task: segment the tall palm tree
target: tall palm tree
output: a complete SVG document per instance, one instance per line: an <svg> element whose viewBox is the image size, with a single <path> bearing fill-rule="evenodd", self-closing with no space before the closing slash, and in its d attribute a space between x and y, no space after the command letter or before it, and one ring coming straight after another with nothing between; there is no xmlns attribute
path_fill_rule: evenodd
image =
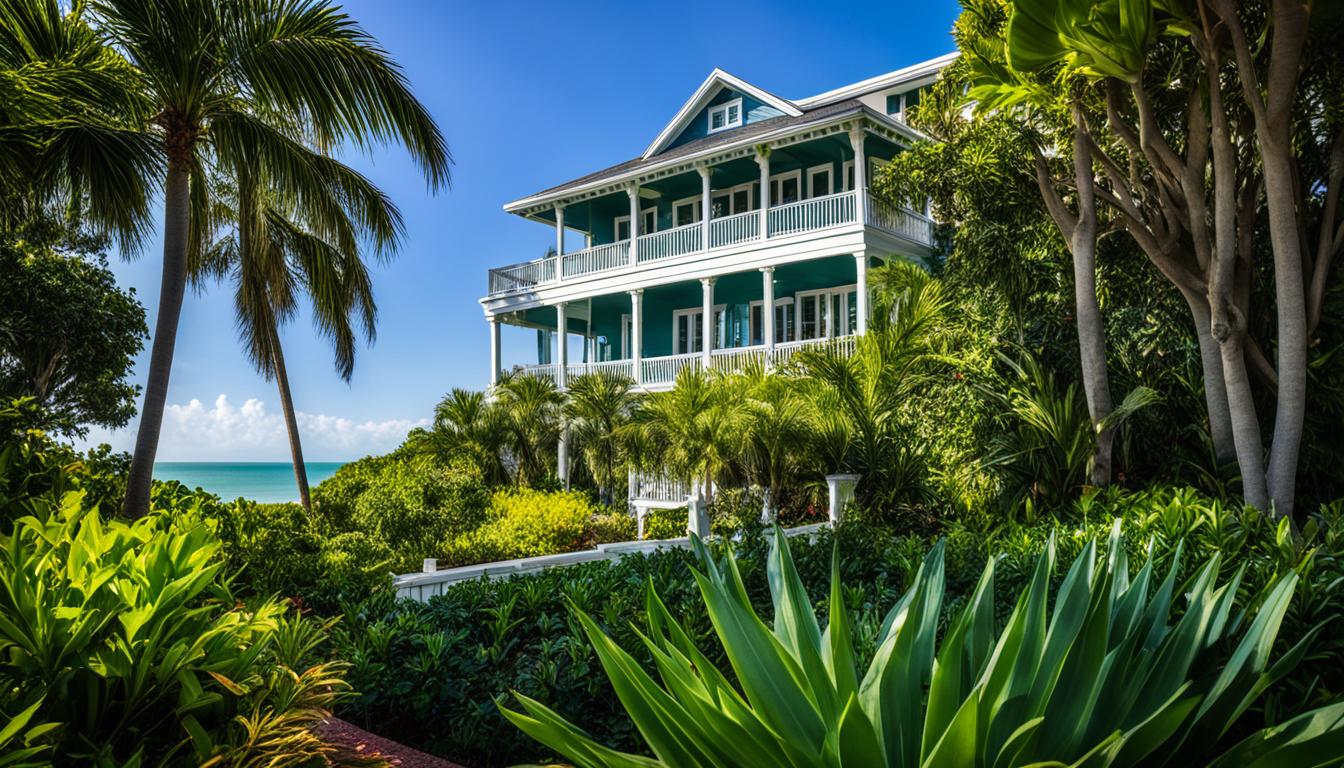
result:
<svg viewBox="0 0 1344 768"><path fill-rule="evenodd" d="M297 128L317 148L399 142L416 158L432 189L447 184L451 159L438 126L412 93L401 70L387 53L344 12L324 0L95 0L88 5L96 30L131 66L131 90L147 105L137 129L156 138L166 168L163 266L158 310L145 395L124 505L126 514L138 517L146 512L190 256L212 230L213 205L206 174L215 164L236 168L242 147L256 152L276 186L317 206L344 203L358 212L370 204L360 190L342 187L340 179L327 177L322 155L292 138Z"/></svg>
<svg viewBox="0 0 1344 768"><path fill-rule="evenodd" d="M561 430L560 419L565 398L551 379L512 373L501 379L496 388L497 405L507 416L508 445L515 464L515 479L520 485L531 486L546 478L550 473L551 458L555 451Z"/></svg>
<svg viewBox="0 0 1344 768"><path fill-rule="evenodd" d="M569 381L564 412L572 432L580 446L589 470L599 487L601 503L608 504L612 503L612 490L618 481L622 432L639 397L632 390L634 382L627 377L605 371L600 371L581 375Z"/></svg>
<svg viewBox="0 0 1344 768"><path fill-rule="evenodd" d="M228 229L198 258L190 258L193 281L208 275L233 279L236 320L247 355L264 377L277 383L301 505L311 513L308 479L279 330L297 313L301 293L308 297L317 331L333 343L337 373L348 382L352 376L358 335L371 343L375 335L376 311L370 274L359 246L361 240L370 241L374 255L385 256L396 247L402 228L399 212L388 200L377 206L381 193L357 173L334 161L324 161L325 172L340 179L340 185L321 178L310 186L319 190L325 181L338 201L341 188L359 189L374 204L353 213L343 205L312 205L307 198L267 184L271 175L251 148L219 153L220 157L239 161L236 166L220 168L230 173L227 193L217 194L216 216L227 213ZM355 214L360 214L368 226L360 227Z"/></svg>

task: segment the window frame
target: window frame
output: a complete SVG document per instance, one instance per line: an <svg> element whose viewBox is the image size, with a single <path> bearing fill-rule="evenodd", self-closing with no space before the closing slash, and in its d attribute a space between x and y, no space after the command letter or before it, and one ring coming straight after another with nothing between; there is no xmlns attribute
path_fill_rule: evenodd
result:
<svg viewBox="0 0 1344 768"><path fill-rule="evenodd" d="M713 134L741 126L744 122L743 99L740 97L709 108L707 114L707 134ZM721 115L724 123L718 127L714 127L714 119L716 115ZM729 120L730 108L736 107L736 121Z"/></svg>

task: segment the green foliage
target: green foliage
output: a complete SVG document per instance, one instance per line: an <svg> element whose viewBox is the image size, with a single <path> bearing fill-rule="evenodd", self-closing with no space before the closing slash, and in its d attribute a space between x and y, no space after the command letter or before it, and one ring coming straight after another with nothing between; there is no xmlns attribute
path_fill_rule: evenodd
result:
<svg viewBox="0 0 1344 768"><path fill-rule="evenodd" d="M37 705L33 718L60 726L46 735L61 762L92 765L167 764L214 761L237 765L284 752L278 744L313 740L311 730L348 689L341 679L342 665L330 665L305 671L278 656L274 641L286 622L297 622L282 603L266 600L243 606L231 593L220 542L197 504L188 510L161 511L131 523L103 519L86 505L80 491L32 498L32 514L15 521L12 532L0 537L0 617L0 708L9 713Z"/></svg>
<svg viewBox="0 0 1344 768"><path fill-rule="evenodd" d="M625 751L641 749L637 731L598 670L598 661L569 605L589 614L615 642L632 653L646 671L657 669L634 624L644 618L646 585L651 581L670 612L715 667L729 665L689 569L694 558L683 549L605 563L575 565L517 579L458 585L425 604L391 601L386 595L349 607L336 631L337 655L352 660L351 682L364 695L348 704L344 715L380 733L470 765L493 766L555 759L505 722L493 703L512 690L544 703L603 743ZM1068 524L1056 541L1057 558L1076 559L1090 539L1107 536L1112 518L1123 517L1131 563L1153 562L1159 572L1176 567L1178 585L1189 580L1206 560L1221 552L1220 582L1243 570L1236 609L1254 608L1253 597L1280 575L1296 567L1300 578L1275 651L1279 655L1310 634L1304 664L1272 687L1232 728L1238 738L1336 700L1344 687L1344 599L1337 586L1344 577L1344 504L1328 507L1302 527L1303 544L1257 511L1226 506L1187 489L1160 489L1136 493L1112 490L1090 495L1055 513ZM828 600L833 547L839 547L841 580L858 663L867 665L877 652L883 617L909 587L933 540L929 537L857 522L790 541L799 576L814 604ZM945 593L942 626L969 600L991 555L995 553L996 619L1006 622L1017 594L1028 587L1055 519L1029 526L998 517L995 529L974 528L944 520ZM761 616L770 616L766 541L749 534L732 545L751 604ZM684 509L665 513L680 534L686 522ZM1185 541L1183 558L1173 558L1178 541ZM710 545L721 553L727 542Z"/></svg>
<svg viewBox="0 0 1344 768"><path fill-rule="evenodd" d="M85 435L89 424L112 428L124 426L134 415L138 388L128 382L134 361L147 335L144 310L132 291L120 290L101 252L107 243L56 227L33 224L16 232L0 227L0 398L32 396L49 417L49 427L65 433Z"/></svg>
<svg viewBox="0 0 1344 768"><path fill-rule="evenodd" d="M634 516L622 510L615 510L594 515L590 520L591 540L592 544L615 543L626 542L635 540L637 536L637 522Z"/></svg>
<svg viewBox="0 0 1344 768"><path fill-rule="evenodd" d="M477 528L447 536L435 551L441 552L445 565L461 565L574 551L590 543L593 516L596 510L583 494L576 492L551 492L528 489L498 490L492 497L483 522Z"/></svg>
<svg viewBox="0 0 1344 768"><path fill-rule="evenodd" d="M356 498L352 529L367 533L386 544L394 552L393 566L403 571L415 569L428 553L435 551L441 541L474 530L482 523L486 504L486 493L483 481L473 466L460 463L445 466L427 457L413 457L408 460L388 463L377 476L373 483Z"/></svg>
<svg viewBox="0 0 1344 768"><path fill-rule="evenodd" d="M781 529L776 528L767 567L774 610L773 630L756 614L732 553L717 562L697 538L701 567L694 575L738 686L714 667L652 588L648 593L646 648L655 657L662 685L582 611L577 616L615 690L655 759L609 750L540 701L518 694L523 711L504 709L505 717L542 743L586 766L777 766L822 765L1074 765L1119 766L1195 764L1242 765L1251 757L1311 765L1333 764L1344 741L1344 702L1302 714L1277 728L1262 730L1225 751L1215 746L1258 695L1297 665L1313 632L1271 665L1270 654L1297 582L1294 572L1275 578L1246 617L1233 611L1241 574L1219 584L1220 556L1211 557L1181 589L1184 606L1174 615L1175 566L1163 576L1150 560L1132 578L1118 520L1099 564L1097 540L1089 540L1058 586L1052 611L1047 611L1057 551L1052 535L1008 621L996 630L995 559L991 558L968 600L954 616L940 645L937 638L945 590L943 541L934 545L881 627L875 654L867 666L856 662L837 551L833 553L828 625L823 633ZM1225 661L1208 649L1234 643Z"/></svg>
<svg viewBox="0 0 1344 768"><path fill-rule="evenodd" d="M682 538L687 535L688 511L686 507L669 509L652 509L646 514L644 538L652 540Z"/></svg>

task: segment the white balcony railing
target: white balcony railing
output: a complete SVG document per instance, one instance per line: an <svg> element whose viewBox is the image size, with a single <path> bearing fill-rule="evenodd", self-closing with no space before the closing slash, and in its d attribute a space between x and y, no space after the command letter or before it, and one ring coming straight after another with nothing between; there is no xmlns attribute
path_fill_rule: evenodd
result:
<svg viewBox="0 0 1344 768"><path fill-rule="evenodd" d="M663 231L639 236L637 252L639 263L648 262L695 252L701 250L702 242L702 227L698 222Z"/></svg>
<svg viewBox="0 0 1344 768"><path fill-rule="evenodd" d="M630 265L630 241L595 246L573 253L490 270L489 275L489 293L492 297L533 290L540 286L571 278L618 269ZM767 214L768 237L772 238L853 225L858 221L858 192L848 191L771 207ZM880 229L918 244L932 244L932 221L925 216L867 195L865 225ZM702 252L704 243L703 221L644 235L638 238L638 263L644 263ZM709 220L709 247L713 249L761 240L760 211L748 211Z"/></svg>
<svg viewBox="0 0 1344 768"><path fill-rule="evenodd" d="M616 268L629 264L629 239L614 243L596 246L563 256L563 277L568 278Z"/></svg>
<svg viewBox="0 0 1344 768"><path fill-rule="evenodd" d="M848 357L854 353L857 336L849 335L840 337L791 341L776 344L772 350L763 345L714 349L711 353L710 366L715 371L741 372L751 365L767 365L776 370L787 366L800 350L828 348ZM703 352L646 358L641 361L642 379L636 379L632 360L628 359L587 363L569 363L566 368L566 382L586 373L607 371L638 381L639 385L647 389L665 389L673 386L680 371L688 367L700 369L703 364ZM547 378L559 385L559 364L521 366L515 370L525 374Z"/></svg>
<svg viewBox="0 0 1344 768"><path fill-rule="evenodd" d="M771 208L768 215L769 236L772 237L827 228L852 223L856 220L855 207L855 196L853 192L844 192L795 202Z"/></svg>
<svg viewBox="0 0 1344 768"><path fill-rule="evenodd" d="M932 221L926 217L898 207L869 195L867 209L867 224L887 231L917 243L928 244L932 243Z"/></svg>
<svg viewBox="0 0 1344 768"><path fill-rule="evenodd" d="M760 216L759 211L748 211L724 217L712 219L710 223L710 247L715 248L758 240L760 235Z"/></svg>
<svg viewBox="0 0 1344 768"><path fill-rule="evenodd" d="M629 499L643 501L684 503L694 490L692 485L682 480L673 479L660 474L651 474L633 473L630 479Z"/></svg>

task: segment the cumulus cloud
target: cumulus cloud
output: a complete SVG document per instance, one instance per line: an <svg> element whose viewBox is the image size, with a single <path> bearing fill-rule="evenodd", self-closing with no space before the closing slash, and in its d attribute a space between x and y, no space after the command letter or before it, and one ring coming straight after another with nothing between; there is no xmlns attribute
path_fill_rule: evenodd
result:
<svg viewBox="0 0 1344 768"><path fill-rule="evenodd" d="M289 459L289 449L283 416L279 409L268 411L264 402L254 398L246 400L241 406L235 406L221 393L210 407L195 398L185 404L169 404L165 409L157 457L162 461L284 461ZM399 445L410 429L428 425L429 420L392 419L381 421L356 421L338 416L298 412L296 416L306 460L347 460L390 451ZM90 445L108 443L118 450L132 450L135 437L135 425L134 421L129 427L116 431L94 430L83 443Z"/></svg>

